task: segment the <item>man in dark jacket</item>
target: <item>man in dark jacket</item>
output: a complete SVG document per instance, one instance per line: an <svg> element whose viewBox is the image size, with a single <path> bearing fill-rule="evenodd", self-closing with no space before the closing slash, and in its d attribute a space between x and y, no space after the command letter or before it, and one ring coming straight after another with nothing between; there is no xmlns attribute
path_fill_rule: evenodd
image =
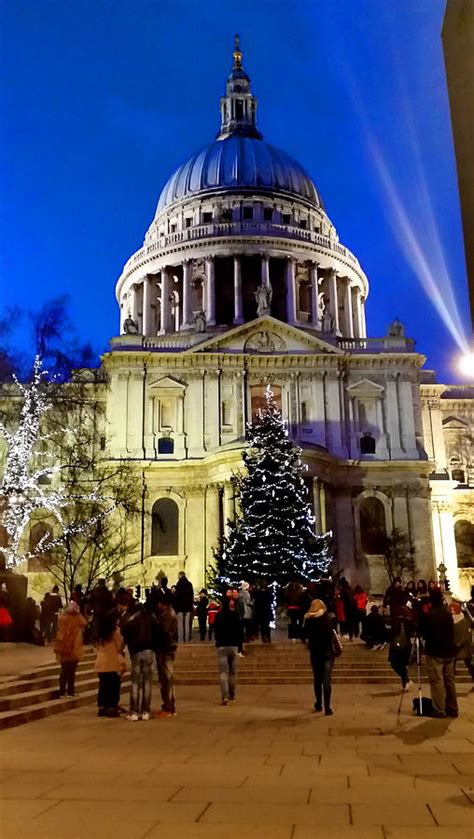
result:
<svg viewBox="0 0 474 839"><path fill-rule="evenodd" d="M192 583L188 580L184 571L180 571L178 577L175 589L174 610L182 615L182 641L186 642L186 624L188 624L188 639L190 643L192 639L192 625L194 613L194 592Z"/></svg>
<svg viewBox="0 0 474 839"><path fill-rule="evenodd" d="M383 603L384 608L389 608L392 624L399 616L402 609L406 604L407 599L407 595L402 586L402 581L400 577L395 577L392 583L386 590Z"/></svg>
<svg viewBox="0 0 474 839"><path fill-rule="evenodd" d="M235 608L235 600L225 596L222 609L216 615L214 627L218 660L222 705L227 705L229 701L235 701L236 671L236 658L243 641L243 635L242 624Z"/></svg>
<svg viewBox="0 0 474 839"><path fill-rule="evenodd" d="M158 717L170 717L176 715L176 706L174 688L174 664L178 640L178 620L175 612L171 604L171 596L162 591L155 595L154 605L156 620L156 625L154 635L154 650L156 655L157 669L162 701L162 706Z"/></svg>
<svg viewBox="0 0 474 839"><path fill-rule="evenodd" d="M420 631L425 640L426 663L431 692L433 708L432 717L458 717L458 708L454 674L454 625L452 616L443 601L443 594L440 589L434 589L430 595L431 610L422 619L420 625Z"/></svg>
<svg viewBox="0 0 474 839"><path fill-rule="evenodd" d="M150 720L150 712L152 685L154 625L155 619L153 615L145 611L141 603L134 606L134 613L122 628L122 633L129 650L131 661L131 679L130 710L127 719L131 721Z"/></svg>

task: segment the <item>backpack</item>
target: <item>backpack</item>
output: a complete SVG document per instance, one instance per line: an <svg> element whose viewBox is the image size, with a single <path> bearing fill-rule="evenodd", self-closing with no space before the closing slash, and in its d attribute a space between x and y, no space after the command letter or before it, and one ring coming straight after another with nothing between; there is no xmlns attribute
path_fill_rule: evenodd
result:
<svg viewBox="0 0 474 839"><path fill-rule="evenodd" d="M392 639L391 644L392 649L399 650L406 650L411 644L410 640L405 628L405 625L402 621L399 633Z"/></svg>

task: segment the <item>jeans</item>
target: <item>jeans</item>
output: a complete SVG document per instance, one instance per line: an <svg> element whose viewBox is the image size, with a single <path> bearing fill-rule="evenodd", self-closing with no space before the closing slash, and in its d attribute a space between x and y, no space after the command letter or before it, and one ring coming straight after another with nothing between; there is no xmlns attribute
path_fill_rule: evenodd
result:
<svg viewBox="0 0 474 839"><path fill-rule="evenodd" d="M454 676L454 663L452 658L441 658L426 655L426 665L428 677L430 682L431 696L434 710L440 714L457 714L458 710L457 697Z"/></svg>
<svg viewBox="0 0 474 839"><path fill-rule="evenodd" d="M227 646L223 647L218 647L217 650L219 673L219 677L222 699L233 699L235 696L236 674L236 658L239 647L233 646Z"/></svg>
<svg viewBox="0 0 474 839"><path fill-rule="evenodd" d="M116 710L119 703L121 682L121 676L116 672L99 672L99 687L97 700L99 709L110 710Z"/></svg>
<svg viewBox="0 0 474 839"><path fill-rule="evenodd" d="M322 658L310 649L310 659L314 680L315 704L318 708L322 708L322 701L324 695L324 707L325 711L330 710L331 690L331 676L333 664L333 658L326 659Z"/></svg>
<svg viewBox="0 0 474 839"><path fill-rule="evenodd" d="M162 701L162 710L169 711L175 713L175 708L174 677L173 677L175 653L157 653L156 657L158 676Z"/></svg>
<svg viewBox="0 0 474 839"><path fill-rule="evenodd" d="M205 641L206 637L207 621L207 615L202 615L198 614L198 619L200 638L201 641Z"/></svg>
<svg viewBox="0 0 474 839"><path fill-rule="evenodd" d="M178 615L178 635L179 631L180 618L181 616L182 634L182 641L186 643L186 623L188 623L188 640L191 641L192 635L192 628L194 613L191 611L187 612L180 612Z"/></svg>
<svg viewBox="0 0 474 839"><path fill-rule="evenodd" d="M67 694L69 696L73 696L75 691L75 677L78 661L61 662L61 668L59 682L59 691L61 695Z"/></svg>
<svg viewBox="0 0 474 839"><path fill-rule="evenodd" d="M152 684L153 663L154 655L152 650L144 650L131 656L131 681L130 704L130 712L135 714L142 713L147 713L150 711Z"/></svg>

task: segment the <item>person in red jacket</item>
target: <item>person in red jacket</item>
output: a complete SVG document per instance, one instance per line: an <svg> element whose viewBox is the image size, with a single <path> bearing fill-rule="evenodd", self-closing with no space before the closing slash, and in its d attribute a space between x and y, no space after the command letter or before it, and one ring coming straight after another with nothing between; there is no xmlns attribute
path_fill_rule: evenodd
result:
<svg viewBox="0 0 474 839"><path fill-rule="evenodd" d="M215 619L220 607L215 601L210 601L207 611L208 619L208 638L210 642L213 639Z"/></svg>
<svg viewBox="0 0 474 839"><path fill-rule="evenodd" d="M362 634L364 624L366 617L366 609L368 600L368 596L367 594L360 585L356 585L354 589L354 608L355 612L354 617L354 636L357 637Z"/></svg>

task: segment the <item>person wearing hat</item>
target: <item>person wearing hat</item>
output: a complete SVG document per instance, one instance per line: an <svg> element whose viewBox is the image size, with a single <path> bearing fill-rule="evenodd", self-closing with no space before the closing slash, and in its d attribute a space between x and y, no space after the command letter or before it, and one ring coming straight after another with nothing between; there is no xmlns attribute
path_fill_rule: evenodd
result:
<svg viewBox="0 0 474 839"><path fill-rule="evenodd" d="M310 660L314 678L315 703L314 708L316 712L321 712L323 708L323 698L325 715L329 716L333 714L331 707L331 675L334 662L333 639L333 631L325 604L320 599L313 599L311 603L309 609L304 616L302 635L303 639L307 641L310 653Z"/></svg>
<svg viewBox="0 0 474 839"><path fill-rule="evenodd" d="M66 694L70 697L75 696L75 678L78 662L83 658L83 632L87 623L86 619L80 612L80 608L77 602L72 599L58 620L58 626L54 643L54 651L61 666L59 681L59 695L63 698Z"/></svg>

